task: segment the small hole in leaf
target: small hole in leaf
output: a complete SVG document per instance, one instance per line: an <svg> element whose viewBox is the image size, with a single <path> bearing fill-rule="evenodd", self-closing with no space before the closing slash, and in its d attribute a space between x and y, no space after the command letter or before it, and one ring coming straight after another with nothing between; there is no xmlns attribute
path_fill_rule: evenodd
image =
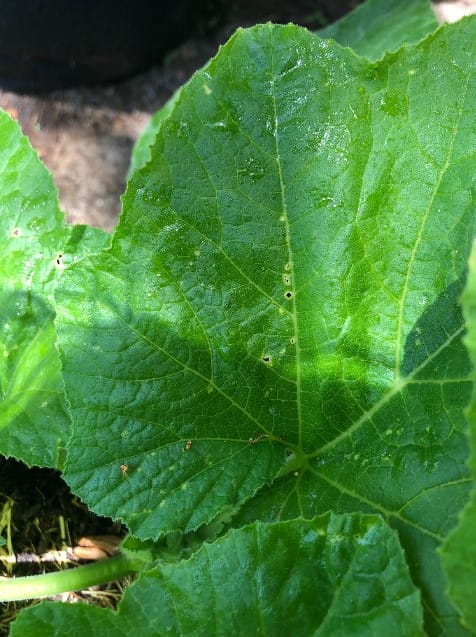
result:
<svg viewBox="0 0 476 637"><path fill-rule="evenodd" d="M10 236L13 238L17 238L21 236L22 232L20 228L16 227L11 232Z"/></svg>
<svg viewBox="0 0 476 637"><path fill-rule="evenodd" d="M291 299L293 297L293 293L290 291L286 291L284 295L286 299Z"/></svg>
<svg viewBox="0 0 476 637"><path fill-rule="evenodd" d="M296 338L295 337L291 337L290 340L290 342L293 346L296 342Z"/></svg>
<svg viewBox="0 0 476 637"><path fill-rule="evenodd" d="M270 365L272 361L272 357L270 355L266 354L267 355L263 355L261 361L262 359L262 362L268 365Z"/></svg>
<svg viewBox="0 0 476 637"><path fill-rule="evenodd" d="M58 253L55 258L55 263L58 268L62 269L64 268L63 257L64 256L62 253Z"/></svg>
<svg viewBox="0 0 476 637"><path fill-rule="evenodd" d="M290 283L290 276L287 274L283 274L283 282L287 285L291 284Z"/></svg>

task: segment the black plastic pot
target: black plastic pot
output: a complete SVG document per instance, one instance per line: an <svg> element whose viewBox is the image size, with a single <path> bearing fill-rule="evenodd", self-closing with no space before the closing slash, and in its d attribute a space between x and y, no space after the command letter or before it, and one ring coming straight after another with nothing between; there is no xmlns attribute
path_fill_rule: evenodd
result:
<svg viewBox="0 0 476 637"><path fill-rule="evenodd" d="M13 90L38 91L84 84L97 84L116 80L132 74L158 60L165 52L179 43L195 27L195 21L204 2L189 0L174 0L170 2L152 0L0 0L0 86Z"/></svg>

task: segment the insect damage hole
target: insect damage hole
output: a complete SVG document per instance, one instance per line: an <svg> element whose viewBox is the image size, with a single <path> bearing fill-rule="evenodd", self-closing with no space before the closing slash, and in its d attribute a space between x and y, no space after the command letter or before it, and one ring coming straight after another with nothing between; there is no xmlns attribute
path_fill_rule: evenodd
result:
<svg viewBox="0 0 476 637"><path fill-rule="evenodd" d="M261 357L262 362L267 365L272 365L272 356L268 354L266 354Z"/></svg>
<svg viewBox="0 0 476 637"><path fill-rule="evenodd" d="M287 290L284 294L285 298L289 300L293 298L293 293L291 291Z"/></svg>
<svg viewBox="0 0 476 637"><path fill-rule="evenodd" d="M55 259L55 264L58 269L64 269L65 265L64 267L63 257L64 257L63 253L57 253Z"/></svg>

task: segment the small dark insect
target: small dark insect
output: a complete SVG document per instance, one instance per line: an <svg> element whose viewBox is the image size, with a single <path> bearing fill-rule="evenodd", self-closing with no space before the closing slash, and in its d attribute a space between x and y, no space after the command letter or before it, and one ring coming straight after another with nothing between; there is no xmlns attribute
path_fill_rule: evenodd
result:
<svg viewBox="0 0 476 637"><path fill-rule="evenodd" d="M248 440L248 445L253 445L266 438L268 438L268 434L262 433L254 437L255 438L251 437Z"/></svg>

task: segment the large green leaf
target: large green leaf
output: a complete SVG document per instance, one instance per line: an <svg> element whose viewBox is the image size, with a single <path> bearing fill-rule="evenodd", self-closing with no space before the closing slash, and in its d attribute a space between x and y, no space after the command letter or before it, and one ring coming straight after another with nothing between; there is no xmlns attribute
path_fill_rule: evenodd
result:
<svg viewBox="0 0 476 637"><path fill-rule="evenodd" d="M377 60L390 51L395 51L404 44L417 42L436 29L438 24L429 0L367 0L340 20L317 32L322 37L334 39L342 45L351 47L357 54L365 56L373 60Z"/></svg>
<svg viewBox="0 0 476 637"><path fill-rule="evenodd" d="M135 173L124 199L124 210L110 250L76 264L65 273L58 296L58 326L67 389L75 421L65 476L74 489L96 512L121 518L139 538L156 537L172 529L193 530L222 512L242 506L241 519L307 517L326 510L381 512L400 533L416 583L422 588L429 633L460 635L457 615L444 595L445 582L436 551L467 498L470 478L465 462L468 451L463 410L471 395L470 366L461 338L464 326L457 302L476 220L474 205L476 115L473 106L476 22L468 18L373 64L298 27L265 25L239 32L182 91L171 115L161 125L148 165Z"/></svg>
<svg viewBox="0 0 476 637"><path fill-rule="evenodd" d="M476 541L476 495L473 487L472 498L462 516L456 529L451 532L441 551L442 559L449 581L449 593L457 608L461 611L465 625L476 634ZM465 340L474 366L476 362L476 244L474 244L471 256L468 281L463 299L464 311L468 330L468 334ZM476 477L476 393L473 389L473 397L471 405L467 412L470 428L472 447L471 465L473 481ZM473 380L476 376L473 369Z"/></svg>
<svg viewBox="0 0 476 637"><path fill-rule="evenodd" d="M265 636L273 637L286 634L326 637L385 635L389 637L417 637L423 635L420 596L411 581L397 537L377 516L347 515L343 516L327 515L310 521L300 520L270 524L256 523L246 528L233 531L211 544L206 544L188 560L149 571L127 590L117 613L83 605L43 604L20 614L11 631L11 637L30 635L41 637L67 633L73 625L75 637L98 635L105 637L167 635L180 637Z"/></svg>
<svg viewBox="0 0 476 637"><path fill-rule="evenodd" d="M14 121L5 112L0 112L0 256L0 452L7 456L14 456L31 465L58 466L62 464L62 451L71 431L66 408L58 354L55 348L52 296L55 285L65 266L82 253L103 245L106 239L105 233L83 227L72 228L65 225L63 216L58 207L57 195L49 174Z"/></svg>

